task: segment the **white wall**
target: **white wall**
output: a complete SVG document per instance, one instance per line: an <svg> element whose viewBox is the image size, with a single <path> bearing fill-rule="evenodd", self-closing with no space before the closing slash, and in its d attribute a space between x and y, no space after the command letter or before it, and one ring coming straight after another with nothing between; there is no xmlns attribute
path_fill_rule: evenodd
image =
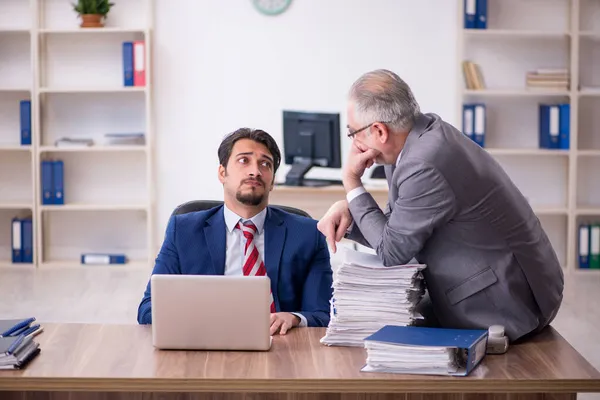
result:
<svg viewBox="0 0 600 400"><path fill-rule="evenodd" d="M283 109L342 113L341 125L346 126L345 97L352 82L362 73L379 67L394 70L411 86L423 111L435 113L456 124L458 62L456 52L458 2L450 0L295 0L284 14L274 17L263 16L255 10L250 0L225 1L189 0L156 0L153 64L156 137L157 242L161 243L169 215L176 205L192 199L222 199L222 188L217 179L217 148L224 135L242 126L264 129L275 137L282 149L282 125L281 114ZM310 174L339 179L340 170L320 170ZM342 139L342 159L346 158L349 142ZM282 180L288 167L283 166L276 178Z"/></svg>

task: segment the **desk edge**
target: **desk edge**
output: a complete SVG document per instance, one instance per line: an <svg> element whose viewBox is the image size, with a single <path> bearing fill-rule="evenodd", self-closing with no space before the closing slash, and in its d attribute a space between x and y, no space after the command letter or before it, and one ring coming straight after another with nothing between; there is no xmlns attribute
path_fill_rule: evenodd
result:
<svg viewBox="0 0 600 400"><path fill-rule="evenodd" d="M118 392L253 392L269 392L273 393L290 392L306 393L310 392L333 393L547 393L600 392L600 379L530 380L495 379L467 380L459 377L441 381L434 381L430 379L415 379L408 381L384 379L375 379L355 381L344 379L315 380L309 379L169 379L143 378L52 378L4 377L0 376L0 391L95 391Z"/></svg>

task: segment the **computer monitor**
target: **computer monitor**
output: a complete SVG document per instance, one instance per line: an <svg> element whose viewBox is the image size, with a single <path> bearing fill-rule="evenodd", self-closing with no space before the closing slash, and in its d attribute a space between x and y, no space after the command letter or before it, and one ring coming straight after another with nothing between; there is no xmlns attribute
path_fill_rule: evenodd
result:
<svg viewBox="0 0 600 400"><path fill-rule="evenodd" d="M286 176L285 184L292 186L323 186L341 182L324 180L308 180L303 177L314 166L333 168L341 168L340 127L340 113L323 113L288 111L283 111L284 162L292 167Z"/></svg>

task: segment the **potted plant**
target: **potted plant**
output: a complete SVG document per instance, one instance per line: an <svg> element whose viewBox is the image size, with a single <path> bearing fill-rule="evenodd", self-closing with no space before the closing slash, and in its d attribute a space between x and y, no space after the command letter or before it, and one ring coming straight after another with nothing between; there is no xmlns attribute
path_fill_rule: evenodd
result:
<svg viewBox="0 0 600 400"><path fill-rule="evenodd" d="M82 17L81 27L104 27L104 20L114 3L110 3L109 0L78 0L76 4L73 4L73 9Z"/></svg>

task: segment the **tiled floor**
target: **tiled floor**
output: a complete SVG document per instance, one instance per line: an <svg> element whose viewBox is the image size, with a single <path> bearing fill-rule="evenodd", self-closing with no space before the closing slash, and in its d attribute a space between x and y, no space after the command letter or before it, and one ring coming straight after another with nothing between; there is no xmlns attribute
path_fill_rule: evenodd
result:
<svg viewBox="0 0 600 400"><path fill-rule="evenodd" d="M137 307L141 298L151 270L146 268L129 269L115 266L110 268L98 267L59 268L55 269L8 268L0 270L0 318L20 317L26 315L34 315L39 321L48 322L121 323L136 323ZM597 336L600 329L600 274L567 274L566 279L566 287L563 305L553 325L594 367L600 370L600 341ZM579 398L600 400L600 394L584 394Z"/></svg>

